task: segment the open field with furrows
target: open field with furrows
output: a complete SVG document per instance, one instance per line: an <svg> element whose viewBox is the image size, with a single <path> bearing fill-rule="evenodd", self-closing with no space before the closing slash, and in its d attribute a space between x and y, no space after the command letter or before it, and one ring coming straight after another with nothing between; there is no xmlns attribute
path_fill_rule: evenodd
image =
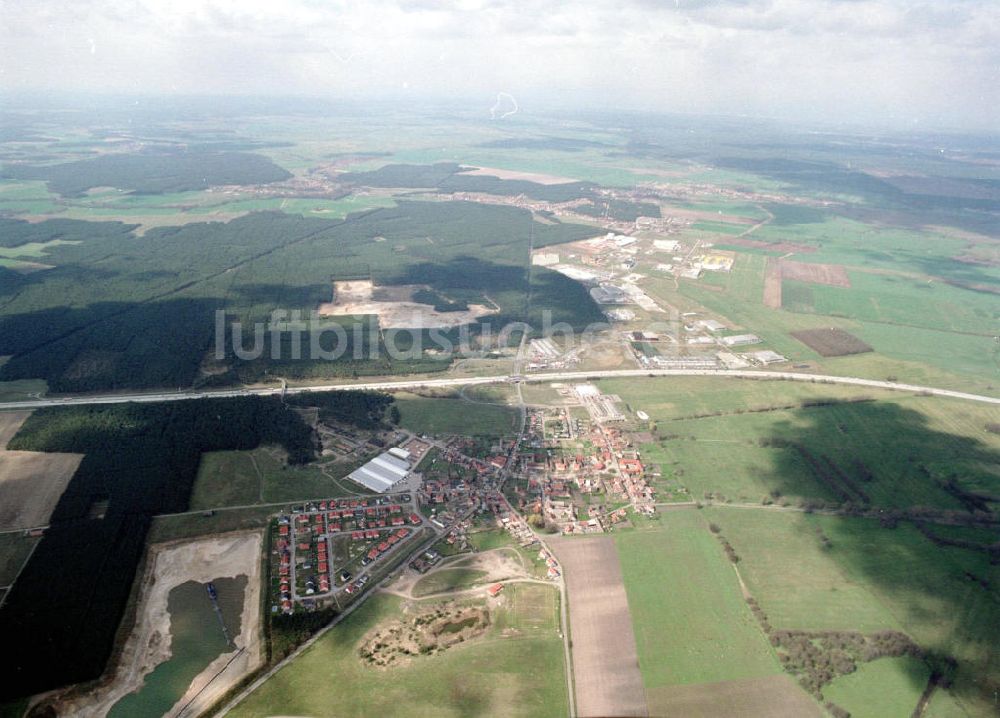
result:
<svg viewBox="0 0 1000 718"><path fill-rule="evenodd" d="M867 344L856 337L841 329L815 329L792 332L793 336L824 357L849 355L869 352L873 349Z"/></svg>
<svg viewBox="0 0 1000 718"><path fill-rule="evenodd" d="M75 453L49 453L7 450L7 443L17 432L31 412L0 412L0 530L22 529L40 526L46 523L83 457Z"/></svg>
<svg viewBox="0 0 1000 718"><path fill-rule="evenodd" d="M991 628L1000 618L996 586L1000 573L984 551L935 545L908 523L888 529L871 520L718 507L704 510L704 517L718 526L740 556L739 573L775 630L854 631L865 633L889 629L904 632L926 652L953 657L958 663L952 691L939 690L932 703L942 715L981 715L992 699L992 686L1000 685L1000 662L993 647ZM929 669L923 661L881 658L872 663L859 664L859 673L835 680L823 694L842 707L865 714L865 705L872 705L870 715L909 715L926 683ZM878 711L888 700L893 708L892 712ZM875 701L872 692L885 689L883 697ZM991 532L978 537L986 546Z"/></svg>
<svg viewBox="0 0 1000 718"><path fill-rule="evenodd" d="M486 634L432 655L415 655L386 668L376 668L364 662L357 651L367 635L391 621L414 615L439 602L406 602L385 594L372 597L342 624L329 631L315 645L276 674L230 714L234 716L291 715L480 716L565 716L567 709L562 642L557 633L557 614L550 610L552 588L543 586L527 588L511 583L491 606L490 626ZM479 598L461 604L488 605Z"/></svg>
<svg viewBox="0 0 1000 718"><path fill-rule="evenodd" d="M850 280L844 267L840 265L833 265L801 262L779 257L769 257L766 266L762 301L765 306L772 309L790 308L797 301L802 302L791 291L787 292L790 296L782 298L785 282L797 282L805 284L800 293L807 292L812 293L807 284L823 284L841 287L850 287Z"/></svg>
<svg viewBox="0 0 1000 718"><path fill-rule="evenodd" d="M742 598L737 576L702 514L693 509L664 512L653 529L620 534L615 538L637 644L639 664L651 715L664 715L670 703L669 691L661 690L671 686L706 684L745 679L751 680L780 675L782 670L771 648Z"/></svg>
<svg viewBox="0 0 1000 718"><path fill-rule="evenodd" d="M18 411L16 412L0 412L0 450L6 450L8 442L12 439L26 419L30 416L31 411Z"/></svg>
<svg viewBox="0 0 1000 718"><path fill-rule="evenodd" d="M650 704L664 716L683 716L687 718L713 718L724 715L739 716L743 718L820 718L823 714L822 709L787 675L774 675L760 678L742 679L703 684L661 686L647 691Z"/></svg>
<svg viewBox="0 0 1000 718"><path fill-rule="evenodd" d="M650 713L645 699L636 648L636 635L649 630L649 625L634 620L626 595L614 541L611 537L574 539L550 539L550 546L561 563L566 582L572 642L572 656L577 712L579 716L644 716Z"/></svg>

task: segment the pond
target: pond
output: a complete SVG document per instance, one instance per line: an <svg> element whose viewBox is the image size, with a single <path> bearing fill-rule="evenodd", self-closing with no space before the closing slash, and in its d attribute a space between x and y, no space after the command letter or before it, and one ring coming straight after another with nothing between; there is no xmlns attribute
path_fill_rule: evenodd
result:
<svg viewBox="0 0 1000 718"><path fill-rule="evenodd" d="M139 690L125 696L114 705L108 714L108 718L160 718L182 697L195 677L221 654L234 649L227 643L219 618L212 605L205 583L189 581L172 589L168 597L168 610L170 618L171 657L157 666L146 678ZM240 634L242 609L247 582L247 576L214 580L219 608L230 638Z"/></svg>

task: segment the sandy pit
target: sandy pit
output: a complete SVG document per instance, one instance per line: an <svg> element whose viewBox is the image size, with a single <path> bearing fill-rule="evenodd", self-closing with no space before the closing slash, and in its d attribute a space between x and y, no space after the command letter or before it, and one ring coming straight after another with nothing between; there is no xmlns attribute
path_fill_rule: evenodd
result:
<svg viewBox="0 0 1000 718"><path fill-rule="evenodd" d="M28 417L30 412L0 413L0 530L28 528L46 525L52 512L82 459L82 454L50 453L6 450L7 444Z"/></svg>
<svg viewBox="0 0 1000 718"><path fill-rule="evenodd" d="M448 605L435 607L411 618L396 620L381 624L369 632L362 641L359 651L360 658L371 666L377 668L385 668L396 665L405 665L414 657L442 652L455 645L479 637L487 631L491 623L489 610L482 607Z"/></svg>
<svg viewBox="0 0 1000 718"><path fill-rule="evenodd" d="M334 281L334 301L321 304L318 308L319 316L342 316L377 315L381 329L416 329L447 328L473 323L479 318L497 313L500 309L480 304L469 304L468 310L443 312L436 311L433 306L412 301L413 294L428 287L417 285L402 285L377 287L369 280Z"/></svg>
<svg viewBox="0 0 1000 718"><path fill-rule="evenodd" d="M463 171L461 175L472 176L492 176L504 180L517 180L534 182L538 184L551 185L574 183L580 181L576 179L541 173L518 171L487 167L475 167L468 171Z"/></svg>
<svg viewBox="0 0 1000 718"><path fill-rule="evenodd" d="M150 546L146 570L143 576L136 624L128 638L112 675L102 680L102 685L86 694L58 701L54 704L59 715L104 715L124 696L141 688L146 675L171 656L170 616L168 610L168 597L172 589L189 581L207 582L226 577L247 576L239 634L232 637L235 649L218 657L195 678L184 695L166 715L171 717L199 715L263 662L263 649L260 627L261 556L262 534L258 532L241 532L208 539Z"/></svg>

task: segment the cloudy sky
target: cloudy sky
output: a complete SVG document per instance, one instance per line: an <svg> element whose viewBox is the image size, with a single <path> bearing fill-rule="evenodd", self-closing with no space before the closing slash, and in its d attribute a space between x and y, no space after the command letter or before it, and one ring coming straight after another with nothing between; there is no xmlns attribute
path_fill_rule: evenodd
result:
<svg viewBox="0 0 1000 718"><path fill-rule="evenodd" d="M539 0L351 0L0 0L0 88L7 90L79 90L182 93L291 94L362 99L366 96L483 98L486 105L499 92L512 93L523 107L591 107L849 121L907 126L1000 129L1000 5L997 0L665 0L581 0L572 4Z"/></svg>

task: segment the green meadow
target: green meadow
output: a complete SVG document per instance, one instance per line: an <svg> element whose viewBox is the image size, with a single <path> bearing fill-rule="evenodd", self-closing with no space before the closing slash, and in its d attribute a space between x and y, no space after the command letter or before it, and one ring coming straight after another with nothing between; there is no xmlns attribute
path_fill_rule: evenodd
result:
<svg viewBox="0 0 1000 718"><path fill-rule="evenodd" d="M356 650L366 634L386 621L405 616L401 599L385 594L372 597L347 620L329 631L315 645L284 667L231 712L234 717L269 715L312 715L461 716L478 715L563 717L568 710L562 645L551 598L534 587L507 586L504 607L497 610L487 634L434 655L414 657L396 666L380 669L365 665ZM555 589L538 587L550 595ZM410 612L421 604L409 604Z"/></svg>

